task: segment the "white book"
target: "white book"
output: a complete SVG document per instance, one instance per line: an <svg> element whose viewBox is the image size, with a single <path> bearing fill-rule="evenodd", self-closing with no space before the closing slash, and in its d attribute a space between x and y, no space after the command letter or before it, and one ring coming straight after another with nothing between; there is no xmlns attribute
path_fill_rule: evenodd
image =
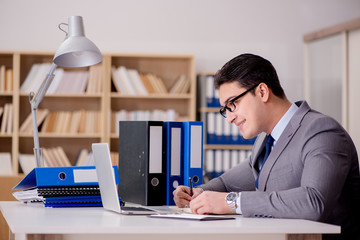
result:
<svg viewBox="0 0 360 240"><path fill-rule="evenodd" d="M61 77L60 82L57 86L55 90L55 93L69 93L70 90L68 89L74 85L73 79L75 74L73 71L64 71Z"/></svg>
<svg viewBox="0 0 360 240"><path fill-rule="evenodd" d="M140 78L138 71L135 69L128 69L128 72L131 80L134 84L138 94L143 95L148 95L148 93L143 83Z"/></svg>
<svg viewBox="0 0 360 240"><path fill-rule="evenodd" d="M4 106L4 111L1 123L1 127L0 131L2 134L6 133L7 122L8 120L9 105L7 102Z"/></svg>
<svg viewBox="0 0 360 240"><path fill-rule="evenodd" d="M215 172L218 172L219 173L223 171L223 151L221 150L215 150Z"/></svg>
<svg viewBox="0 0 360 240"><path fill-rule="evenodd" d="M86 89L88 83L89 77L89 72L87 71L80 71L77 73L78 75L74 81L79 81L76 84L76 89L73 91L76 93L84 93ZM94 87L93 92L97 91L96 90L96 79L94 79Z"/></svg>
<svg viewBox="0 0 360 240"><path fill-rule="evenodd" d="M20 92L25 93L29 93L30 91L30 87L32 84L34 78L40 68L40 65L42 64L33 64L30 70L25 79L20 88Z"/></svg>
<svg viewBox="0 0 360 240"><path fill-rule="evenodd" d="M224 129L223 133L225 138L227 142L231 140L231 125L235 125L236 124L231 124L227 123L225 118L223 118L220 114L217 114L221 117L222 117L223 125L223 131Z"/></svg>
<svg viewBox="0 0 360 240"><path fill-rule="evenodd" d="M20 165L23 172L26 175L32 171L36 166L36 160L34 154L25 154L19 153L19 157L18 155Z"/></svg>
<svg viewBox="0 0 360 240"><path fill-rule="evenodd" d="M78 155L76 162L76 166L88 166L89 160L89 151L86 149L81 149Z"/></svg>
<svg viewBox="0 0 360 240"><path fill-rule="evenodd" d="M230 169L230 150L223 150L223 171L226 171Z"/></svg>
<svg viewBox="0 0 360 240"><path fill-rule="evenodd" d="M115 88L119 93L126 94L126 90L124 85L123 84L121 80L118 72L115 66L112 66L112 80L114 84Z"/></svg>
<svg viewBox="0 0 360 240"><path fill-rule="evenodd" d="M212 102L215 95L214 94L214 77L212 76L208 76L206 80L206 94L207 104L208 104Z"/></svg>
<svg viewBox="0 0 360 240"><path fill-rule="evenodd" d="M9 104L8 109L8 115L7 120L6 133L8 133L8 134L12 133L13 123L13 104Z"/></svg>
<svg viewBox="0 0 360 240"><path fill-rule="evenodd" d="M208 151L207 149L205 155L206 153L205 170L207 172L213 172L214 170L214 150L210 149Z"/></svg>
<svg viewBox="0 0 360 240"><path fill-rule="evenodd" d="M208 134L214 135L215 133L215 123L216 113L212 112L208 112L210 113L207 113L207 130Z"/></svg>
<svg viewBox="0 0 360 240"><path fill-rule="evenodd" d="M235 124L231 124L231 136L233 141L238 141L238 140L240 136L240 132L238 128Z"/></svg>
<svg viewBox="0 0 360 240"><path fill-rule="evenodd" d="M239 162L239 150L232 150L231 153L231 167L233 167L239 164L240 160Z"/></svg>
<svg viewBox="0 0 360 240"><path fill-rule="evenodd" d="M223 127L224 123L224 118L220 115L222 114L216 114L216 121L215 133L216 135L217 141L219 144L222 138L224 133Z"/></svg>
<svg viewBox="0 0 360 240"><path fill-rule="evenodd" d="M185 75L182 74L177 80L170 90L169 93L173 94L176 93L181 93L181 91L185 83L186 79Z"/></svg>
<svg viewBox="0 0 360 240"><path fill-rule="evenodd" d="M60 83L61 85L61 80L64 73L64 69L60 68L57 68L54 73L55 76L54 77L51 84L50 85L47 91L47 94L51 94L55 93L57 88Z"/></svg>
<svg viewBox="0 0 360 240"><path fill-rule="evenodd" d="M130 95L136 95L137 93L135 86L132 82L129 76L128 71L125 66L121 66L117 68L118 72L118 73L121 80L126 89L126 93Z"/></svg>
<svg viewBox="0 0 360 240"><path fill-rule="evenodd" d="M9 175L13 174L11 159L11 154L8 152L1 152L0 155L0 175Z"/></svg>
<svg viewBox="0 0 360 240"><path fill-rule="evenodd" d="M31 85L28 87L28 91L26 91L27 93L32 92L37 93L41 85L44 81L46 79L51 67L51 64L49 63L44 63L40 65L38 70L31 81Z"/></svg>

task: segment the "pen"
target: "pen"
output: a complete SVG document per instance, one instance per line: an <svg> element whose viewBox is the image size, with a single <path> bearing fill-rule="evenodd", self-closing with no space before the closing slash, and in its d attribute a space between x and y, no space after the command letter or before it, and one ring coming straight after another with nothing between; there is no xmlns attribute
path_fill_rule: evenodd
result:
<svg viewBox="0 0 360 240"><path fill-rule="evenodd" d="M192 181L191 177L189 177L189 181L190 191L190 196L193 196L193 190Z"/></svg>

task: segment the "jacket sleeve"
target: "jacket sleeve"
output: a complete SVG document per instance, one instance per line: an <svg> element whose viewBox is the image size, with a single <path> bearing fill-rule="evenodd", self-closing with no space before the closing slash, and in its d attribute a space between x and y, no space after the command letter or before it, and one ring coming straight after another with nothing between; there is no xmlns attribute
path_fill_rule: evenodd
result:
<svg viewBox="0 0 360 240"><path fill-rule="evenodd" d="M200 186L202 189L207 190L222 192L228 192L235 191L233 192L250 191L255 191L255 180L252 171L250 163L250 156L247 159L238 165L230 169L220 176L211 180L207 183Z"/></svg>

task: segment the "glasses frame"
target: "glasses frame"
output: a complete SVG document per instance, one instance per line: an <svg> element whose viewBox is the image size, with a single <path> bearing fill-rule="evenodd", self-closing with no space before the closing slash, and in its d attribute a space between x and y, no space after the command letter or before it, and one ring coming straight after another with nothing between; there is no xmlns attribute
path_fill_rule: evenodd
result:
<svg viewBox="0 0 360 240"><path fill-rule="evenodd" d="M219 113L225 118L226 118L226 110L229 110L227 111L232 112L236 110L236 108L235 101L236 101L245 95L252 90L256 88L259 84L257 84L250 88L245 91L239 95L230 100L229 100L225 102L225 106L223 106L219 109ZM233 108L233 110L229 107L226 105L231 104L232 104Z"/></svg>

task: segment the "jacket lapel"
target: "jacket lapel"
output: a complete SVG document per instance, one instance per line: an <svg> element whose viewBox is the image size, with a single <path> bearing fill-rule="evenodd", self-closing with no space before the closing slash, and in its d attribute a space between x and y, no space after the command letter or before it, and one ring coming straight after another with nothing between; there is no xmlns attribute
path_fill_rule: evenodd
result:
<svg viewBox="0 0 360 240"><path fill-rule="evenodd" d="M271 170L281 154L285 149L298 129L301 125L302 120L308 111L310 111L310 108L307 103L304 101L295 103L300 105L299 108L291 119L290 121L277 141L270 154L263 168L262 168L259 180L259 184L258 188L261 192L266 190L266 184L268 180Z"/></svg>

